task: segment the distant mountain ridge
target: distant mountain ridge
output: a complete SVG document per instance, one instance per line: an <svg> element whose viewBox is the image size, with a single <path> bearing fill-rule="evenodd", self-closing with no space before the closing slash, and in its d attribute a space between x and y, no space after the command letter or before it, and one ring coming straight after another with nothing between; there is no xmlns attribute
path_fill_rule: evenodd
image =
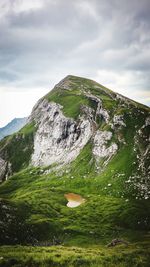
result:
<svg viewBox="0 0 150 267"><path fill-rule="evenodd" d="M24 126L25 126L25 125L27 121L27 117L23 117L25 118L15 118L11 121L5 126L1 128L0 129L0 140L4 138L4 137L12 134L18 131Z"/></svg>

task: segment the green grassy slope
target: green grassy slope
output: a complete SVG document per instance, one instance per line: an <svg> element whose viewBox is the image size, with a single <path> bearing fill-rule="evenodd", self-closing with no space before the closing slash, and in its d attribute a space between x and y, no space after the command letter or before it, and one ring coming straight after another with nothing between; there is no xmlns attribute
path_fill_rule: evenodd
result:
<svg viewBox="0 0 150 267"><path fill-rule="evenodd" d="M130 198L122 197L124 198L113 196L113 190L109 189L105 193L97 187L96 182L92 184L94 177L85 179L77 177L71 178L68 172L62 176L54 174L40 175L40 169L28 169L15 175L0 187L1 205L2 214L1 219L4 223L0 225L1 236L0 237L2 244L23 244L30 245L30 247L0 247L0 253L1 257L0 266L81 266L115 266L149 266L149 256L148 252L149 240L149 224L150 204L149 200L137 200ZM85 204L73 209L66 208L66 201L64 194L69 192L80 193L86 200ZM114 238L121 238L129 242L128 248L123 245L114 248L106 248L106 245ZM101 179L97 176L97 181ZM46 246L46 248L41 248L41 246ZM32 244L37 247L31 247ZM63 247L58 246L60 243Z"/></svg>
<svg viewBox="0 0 150 267"><path fill-rule="evenodd" d="M1 256L0 261L0 266L3 267L19 267L17 266L26 267L36 266L41 267L48 267L52 266L57 267L77 267L81 266L86 267L115 267L113 266L122 267L127 267L131 266L138 267L149 267L149 259L150 261L149 252L149 245L146 241L140 244L135 243L127 247L122 246L111 249L101 246L95 246L91 248L67 247L62 246L42 247L29 247L13 246L15 247L5 246L0 248L0 252Z"/></svg>
<svg viewBox="0 0 150 267"><path fill-rule="evenodd" d="M18 228L18 215L22 206L23 214L23 225L32 230L33 243L35 238L40 241L52 241L55 236L68 242L75 237L75 244L79 236L79 243L83 238L83 243L87 240L99 240L99 242L104 242L109 239L121 236L125 236L130 239L140 238L150 229L150 204L149 200L139 199L135 199L131 196L125 194L123 178L120 181L116 191L116 185L112 183L110 188L110 179L108 180L107 176L103 176L81 177L75 175L77 174L72 172L60 176L55 174L39 175L39 169L31 169L19 173L15 175L0 187L0 195L4 202L4 206L11 206L15 205L16 209L8 208L8 212L4 207L3 221L7 222L7 216L10 210L14 214L10 214L10 218L14 216L14 223ZM66 208L66 201L64 194L69 192L80 193L86 200L85 204L73 209ZM1 225L3 240L8 236L8 245L10 242L18 243L20 240L20 234L18 231L18 236L16 241L14 241L14 231L11 238L11 231L12 223L8 224L8 232L5 224ZM23 243L28 243L29 238L25 235Z"/></svg>

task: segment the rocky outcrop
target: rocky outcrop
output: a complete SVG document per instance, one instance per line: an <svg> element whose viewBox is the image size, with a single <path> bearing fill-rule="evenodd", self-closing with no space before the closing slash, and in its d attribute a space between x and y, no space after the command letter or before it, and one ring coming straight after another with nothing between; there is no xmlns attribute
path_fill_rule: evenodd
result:
<svg viewBox="0 0 150 267"><path fill-rule="evenodd" d="M94 121L94 117L95 111L94 109L85 105L81 105L80 109L82 114L85 114L88 119L92 121Z"/></svg>
<svg viewBox="0 0 150 267"><path fill-rule="evenodd" d="M124 119L123 115L114 115L113 120L113 125L116 126L122 126L120 127L124 126L125 128L126 125L124 121Z"/></svg>
<svg viewBox="0 0 150 267"><path fill-rule="evenodd" d="M100 98L94 95L93 95L89 92L87 92L83 91L84 95L88 98L95 102L97 106L95 114L95 123L97 119L97 117L99 117L103 118L106 123L110 122L109 121L109 115L107 111L107 110L102 107L102 102Z"/></svg>
<svg viewBox="0 0 150 267"><path fill-rule="evenodd" d="M107 124L109 121L109 115L106 109L102 108L102 105L100 109L99 108L99 113L98 113L105 121Z"/></svg>
<svg viewBox="0 0 150 267"><path fill-rule="evenodd" d="M106 165L109 160L116 152L118 148L117 144L113 143L112 144L108 146L108 141L110 141L112 137L112 132L108 131L100 131L98 130L95 135L94 138L93 154L95 157L97 162L99 162L101 158L106 158L105 165Z"/></svg>
<svg viewBox="0 0 150 267"><path fill-rule="evenodd" d="M76 122L74 119L65 117L62 111L62 106L58 104L53 102L49 103L46 99L42 99L34 108L29 121L34 119L38 127L37 131L34 138L34 151L32 157L31 164L35 166L40 166L44 165L47 166L55 163L60 164L65 164L70 162L74 160L79 154L81 150L86 144L89 140L92 135L93 131L91 122L89 118L84 113Z"/></svg>
<svg viewBox="0 0 150 267"><path fill-rule="evenodd" d="M11 164L10 163L6 161L1 158L0 159L0 182L2 182L6 180L7 180L8 177L11 173Z"/></svg>

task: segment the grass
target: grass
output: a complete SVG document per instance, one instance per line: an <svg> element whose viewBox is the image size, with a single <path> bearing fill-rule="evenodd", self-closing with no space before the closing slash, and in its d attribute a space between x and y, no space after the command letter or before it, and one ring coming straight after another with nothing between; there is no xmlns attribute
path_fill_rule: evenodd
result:
<svg viewBox="0 0 150 267"><path fill-rule="evenodd" d="M23 233L26 228L32 230L20 241L23 243L29 242L34 243L35 238L40 242L46 240L53 242L54 235L61 240L65 240L66 245L74 240L75 245L87 242L94 242L95 238L102 241L122 236L133 239L140 238L150 229L149 219L150 209L150 204L149 200L136 200L130 195L128 202L126 195L122 197L124 191L124 187L117 188L120 194L117 197L116 190L116 182L111 187L107 186L108 183L107 176L87 177L86 178L77 176L72 177L73 172L67 173L65 169L63 174L53 173L46 175L39 175L40 169L27 169L13 176L6 182L1 185L0 190L0 195L2 202L8 209L2 207L3 215L3 222L7 222L7 216L13 219L15 229L17 229L19 221ZM80 194L87 200L84 204L75 209L70 209L66 207L66 201L64 194L71 192ZM14 232L11 233L12 222L9 224L7 229L5 223L0 226L3 233L1 242L3 242L6 236L9 236L8 242L12 242L16 243L20 240L19 233L16 242L14 242ZM15 205L15 209L11 208ZM81 169L81 175L83 170ZM23 214L20 216L17 214Z"/></svg>
<svg viewBox="0 0 150 267"><path fill-rule="evenodd" d="M123 245L113 248L107 248L103 246L95 246L91 248L90 246L86 248L76 247L55 246L49 247L14 246L14 247L9 246L5 246L0 249L0 267L8 267L12 266L17 267L46 267L50 266L61 267L75 267L79 266L88 267L112 267L116 266L121 267L127 267L131 266L138 267L148 267L150 258L148 243L144 242L140 244L129 245L127 248Z"/></svg>

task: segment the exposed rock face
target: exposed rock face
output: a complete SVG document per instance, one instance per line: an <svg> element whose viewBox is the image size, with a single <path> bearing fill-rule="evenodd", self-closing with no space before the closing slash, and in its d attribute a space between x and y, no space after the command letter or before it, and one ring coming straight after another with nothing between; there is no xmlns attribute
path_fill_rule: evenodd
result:
<svg viewBox="0 0 150 267"><path fill-rule="evenodd" d="M70 118L65 117L61 111L62 107L61 105L54 103L50 103L45 99L44 99L37 104L32 113L30 120L34 119L37 123L38 127L34 140L34 152L32 156L32 165L36 166L40 166L45 165L45 166L50 165L54 163L61 163L63 164L68 163L75 159L79 154L81 150L86 144L92 135L93 130L92 129L92 125L90 119L84 115L80 118L78 122Z"/></svg>
<svg viewBox="0 0 150 267"><path fill-rule="evenodd" d="M90 119L88 120L94 121L94 114L95 112L93 108L92 110L92 108L85 105L81 105L81 110L83 115L83 113Z"/></svg>
<svg viewBox="0 0 150 267"><path fill-rule="evenodd" d="M106 122L107 124L109 121L109 115L107 111L101 107L98 114L102 116Z"/></svg>
<svg viewBox="0 0 150 267"><path fill-rule="evenodd" d="M6 161L1 158L0 159L0 182L7 180L7 178L11 173L11 164L10 163Z"/></svg>
<svg viewBox="0 0 150 267"><path fill-rule="evenodd" d="M97 118L97 116L102 117L105 121L107 124L109 121L109 115L107 111L108 110L106 110L102 107L102 103L101 99L96 96L95 96L88 92L83 91L86 97L94 101L96 101L94 102L98 105L97 106L95 117L95 122Z"/></svg>
<svg viewBox="0 0 150 267"><path fill-rule="evenodd" d="M113 119L113 122L116 127L116 125L121 126L126 126L126 123L125 125L123 115L115 115Z"/></svg>
<svg viewBox="0 0 150 267"><path fill-rule="evenodd" d="M110 141L112 137L112 133L108 131L100 131L98 130L95 135L94 137L94 141L93 154L98 162L101 158L107 158L107 160L105 164L107 164L108 160L115 154L118 148L117 144L113 143L109 146L107 146L108 141Z"/></svg>

